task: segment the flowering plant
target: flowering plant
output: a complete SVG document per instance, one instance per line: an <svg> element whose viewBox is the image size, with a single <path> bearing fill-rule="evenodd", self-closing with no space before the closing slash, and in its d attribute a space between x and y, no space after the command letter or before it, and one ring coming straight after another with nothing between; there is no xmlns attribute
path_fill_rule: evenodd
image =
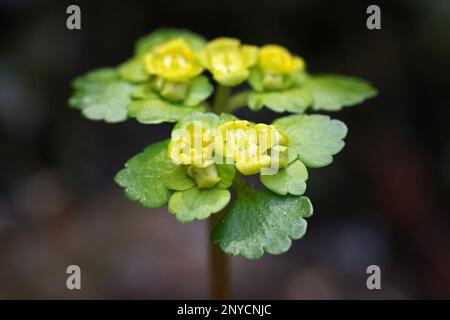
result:
<svg viewBox="0 0 450 320"><path fill-rule="evenodd" d="M72 107L78 109L89 119L113 123L132 118L144 124L175 122L170 139L153 143L142 152L132 157L116 175L115 180L129 199L149 208L161 207L167 204L169 212L183 223L206 219L221 212L220 220L212 229L211 240L226 253L257 260L263 253L280 254L288 251L292 239L299 239L306 233L307 221L313 211L311 201L305 196L308 168L320 168L330 164L334 157L343 147L347 129L344 123L324 115L310 114L309 111L337 111L345 107L354 105L376 95L376 90L367 82L356 78L333 75L313 75L308 72L303 58L278 45L271 44L260 47L244 44L234 38L219 38L208 42L202 37L186 30L160 29L138 40L133 57L117 67L95 70L73 81L74 92L68 103ZM288 112L293 114L276 119L272 124L256 123L240 119L230 113L245 105L255 112L265 107L277 112ZM255 188L244 176L259 175L261 187ZM240 92L232 92L239 85ZM215 92L212 102L207 100ZM240 89L247 84L247 89Z"/></svg>

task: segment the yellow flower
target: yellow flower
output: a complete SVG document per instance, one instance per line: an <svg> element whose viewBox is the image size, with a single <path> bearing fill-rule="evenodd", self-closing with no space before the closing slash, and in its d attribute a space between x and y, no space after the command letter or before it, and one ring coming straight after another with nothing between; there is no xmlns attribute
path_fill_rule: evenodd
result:
<svg viewBox="0 0 450 320"><path fill-rule="evenodd" d="M148 73L173 82L185 82L198 75L203 71L203 67L199 63L194 53L186 42L186 41L181 38L177 38L157 47L151 52L145 55L144 60L145 68Z"/></svg>
<svg viewBox="0 0 450 320"><path fill-rule="evenodd" d="M249 175L259 173L263 168L267 168L274 165L280 168L284 167L286 163L285 159L287 150L288 139L286 134L281 130L272 125L260 124L255 125L245 120L233 120L219 126L219 131L224 140L223 150L214 150L222 153L225 158L234 160L235 165L238 171L245 175Z"/></svg>
<svg viewBox="0 0 450 320"><path fill-rule="evenodd" d="M253 74L249 80L251 84L256 90L261 91L265 89L270 90L283 90L288 88L292 85L295 73L304 69L305 65L303 59L297 56L293 56L288 50L280 46L271 44L263 47L259 50L258 62Z"/></svg>
<svg viewBox="0 0 450 320"><path fill-rule="evenodd" d="M205 67L212 73L215 80L221 84L228 86L238 85L247 79L249 75L249 67L253 66L257 62L258 56L258 51L257 47L249 45L241 45L240 41L236 39L223 37L214 40L208 43L206 49L199 53L199 58L204 67Z"/></svg>
<svg viewBox="0 0 450 320"><path fill-rule="evenodd" d="M173 136L169 144L167 152L172 161L177 164L188 165L187 172L189 176L195 180L198 187L201 188L210 188L217 184L222 179L218 176L218 172L212 159L214 146L211 142L212 138L210 131L195 123L191 123L184 129L183 129Z"/></svg>
<svg viewBox="0 0 450 320"><path fill-rule="evenodd" d="M305 69L305 64L303 59L297 56L292 56L290 52L285 48L281 46L271 44L273 45L266 45L260 49L259 54L258 64L262 71L269 73L282 75L289 74L295 71Z"/></svg>
<svg viewBox="0 0 450 320"><path fill-rule="evenodd" d="M179 131L172 137L167 150L169 156L175 164L189 165L193 164L200 167L205 167L213 163L212 157L213 155L213 149L214 145L211 143L212 137L209 131L201 126L191 123L186 128Z"/></svg>

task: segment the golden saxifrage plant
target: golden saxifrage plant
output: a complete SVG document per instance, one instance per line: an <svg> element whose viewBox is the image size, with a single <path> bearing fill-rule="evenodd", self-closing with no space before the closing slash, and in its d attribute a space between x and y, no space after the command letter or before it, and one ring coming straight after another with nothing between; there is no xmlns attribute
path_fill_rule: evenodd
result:
<svg viewBox="0 0 450 320"><path fill-rule="evenodd" d="M229 255L239 255L251 259L260 258L264 253L281 254L290 248L292 239L299 239L306 233L307 219L313 214L311 201L305 195L309 168L319 168L331 164L334 156L343 148L347 129L344 123L325 115L313 114L319 111L337 111L375 96L378 92L367 82L356 78L336 75L313 75L307 71L305 61L282 46L270 44L259 47L242 43L237 39L223 37L208 41L191 31L172 29L160 29L137 41L133 57L117 67L94 70L72 81L74 92L68 103L71 107L80 110L87 119L116 123L132 118L143 124L176 123L169 139L154 143L130 159L114 178L128 198L148 208L168 206L168 211L183 223L206 219L228 207L223 216L212 231L211 240ZM276 112L292 114L276 119L272 124L254 123L238 118L230 113L245 106L256 112L266 107ZM243 177L258 174L262 187L256 188ZM232 201L231 190L236 194ZM238 92L231 92L239 85Z"/></svg>

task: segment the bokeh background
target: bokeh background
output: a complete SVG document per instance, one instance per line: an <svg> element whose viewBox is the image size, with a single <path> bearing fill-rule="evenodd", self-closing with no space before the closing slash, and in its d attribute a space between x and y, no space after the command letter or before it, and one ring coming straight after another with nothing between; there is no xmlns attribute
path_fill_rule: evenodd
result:
<svg viewBox="0 0 450 320"><path fill-rule="evenodd" d="M380 299L450 298L450 122L449 76L450 72L450 4L447 0L365 1L260 0L144 1L63 1L1 0L0 5L0 290L0 299L159 298L208 298L208 238L206 222L179 223L163 209L144 209L124 198L112 178L125 161L151 143L168 136L172 125L146 126L133 121L113 125L85 120L78 111L67 108L71 79L94 68L117 65L130 57L135 39L161 26L185 27L211 38L222 35L237 37L251 44L279 43L302 55L313 73L325 72L355 75L369 80L379 89L379 97L332 115L349 125L348 145L335 159L334 165L318 170L311 170L307 193L316 207L306 237L294 242L289 252L281 256L266 255L256 262L232 257L233 298L301 299L305 298ZM82 31L66 30L66 6L78 3L82 12ZM66 266L76 264L82 268L82 291L66 290ZM380 265L382 273L382 290L369 291L366 287L366 267L372 264ZM366 9L369 4L381 5L382 30L366 29ZM238 115L257 121L270 121L278 115L267 110L257 114L244 109Z"/></svg>

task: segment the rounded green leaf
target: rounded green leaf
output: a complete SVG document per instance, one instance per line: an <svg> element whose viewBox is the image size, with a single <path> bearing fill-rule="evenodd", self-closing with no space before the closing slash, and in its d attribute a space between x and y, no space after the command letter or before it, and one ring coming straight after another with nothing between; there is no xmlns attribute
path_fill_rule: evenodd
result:
<svg viewBox="0 0 450 320"><path fill-rule="evenodd" d="M281 196L268 191L259 191L246 186L237 188L237 199L230 210L214 228L210 239L220 246L223 251L231 255L240 255L249 259L258 259L266 252L272 254L280 254L285 252L290 248L292 239L299 239L305 234L307 225L306 218L312 215L313 209L311 203L307 197L289 196Z"/></svg>
<svg viewBox="0 0 450 320"><path fill-rule="evenodd" d="M177 220L184 223L196 220L202 220L207 218L212 214L222 210L228 203L231 196L229 191L227 190L212 188L214 189L200 189L195 187L188 190L175 192L170 198L168 206L169 212L176 215Z"/></svg>
<svg viewBox="0 0 450 320"><path fill-rule="evenodd" d="M161 28L153 32L148 35L141 38L137 41L135 48L135 53L137 56L141 56L151 51L156 47L166 42L180 37L184 39L190 46L193 50L197 51L202 50L206 43L206 40L202 37L190 31L182 29L165 28Z"/></svg>
<svg viewBox="0 0 450 320"><path fill-rule="evenodd" d="M298 155L296 151L292 148L289 148L288 146L287 153L287 164L289 164L296 160L297 158L298 160Z"/></svg>
<svg viewBox="0 0 450 320"><path fill-rule="evenodd" d="M218 175L221 179L219 182L216 186L216 188L223 189L229 188L232 184L235 175L236 169L234 165L235 164L216 164L217 172L218 170Z"/></svg>
<svg viewBox="0 0 450 320"><path fill-rule="evenodd" d="M306 166L315 168L329 165L333 160L333 156L343 149L345 144L343 140L347 133L347 128L345 124L338 120L332 120L330 117L322 115L292 115L275 120L274 124L280 127L289 137L289 148L294 149L297 153L299 158Z"/></svg>
<svg viewBox="0 0 450 320"><path fill-rule="evenodd" d="M251 92L248 97L248 102L249 108L255 111L259 110L264 106L276 112L283 112L302 113L312 104L313 100L311 94L306 89L292 89L280 91L268 92Z"/></svg>
<svg viewBox="0 0 450 320"><path fill-rule="evenodd" d="M377 90L366 81L358 78L335 75L320 75L310 77L305 84L305 89L311 93L314 101L312 107L315 110L319 110L336 111L341 109L346 106L352 106L362 102L366 99L373 97L377 95Z"/></svg>
<svg viewBox="0 0 450 320"><path fill-rule="evenodd" d="M259 68L255 67L253 68L251 68L249 76L248 81L251 87L255 90L261 92L264 90L264 87L262 79L262 74Z"/></svg>
<svg viewBox="0 0 450 320"><path fill-rule="evenodd" d="M92 71L83 76L76 78L73 82L74 94L69 100L69 105L73 108L80 109L85 117L91 120L103 120L110 123L120 122L127 119L127 107L131 102L131 93L135 90L135 86L126 81L122 80L115 69L111 68L105 68Z"/></svg>
<svg viewBox="0 0 450 320"><path fill-rule="evenodd" d="M201 123L201 126L206 129L215 128L219 125L222 121L221 117L213 113L208 112L206 113L199 112L195 112L189 114L185 116L174 126L174 130L177 129L182 129L186 128L189 124L194 123L194 122Z"/></svg>
<svg viewBox="0 0 450 320"><path fill-rule="evenodd" d="M198 76L191 80L189 86L189 90L187 96L182 103L188 106L195 106L199 104L205 100L210 96L214 89L210 83L207 77L203 76Z"/></svg>
<svg viewBox="0 0 450 320"><path fill-rule="evenodd" d="M285 168L280 170L277 174L273 175L261 175L260 178L261 182L270 190L278 194L283 195L291 194L294 195L301 195L305 193L306 187L306 181L308 178L308 173L306 168L302 162L298 160L296 160Z"/></svg>
<svg viewBox="0 0 450 320"><path fill-rule="evenodd" d="M195 181L189 176L187 171L187 167L185 166L176 165L172 170L170 174L164 176L164 183L167 188L171 190L180 191L186 190L195 186Z"/></svg>
<svg viewBox="0 0 450 320"><path fill-rule="evenodd" d="M123 188L126 195L130 200L137 201L144 207L153 208L162 206L167 203L172 192L168 189L181 190L185 190L193 187L195 183L187 174L183 168L175 165L167 156L166 151L169 141L169 139L152 144L143 151L126 162L125 168L118 172L115 178L116 183Z"/></svg>
<svg viewBox="0 0 450 320"><path fill-rule="evenodd" d="M230 121L239 119L237 117L231 114L223 113L219 115L209 112L193 112L185 116L180 120L177 123L174 127L174 130L186 128L188 125L195 122L200 123L203 128L208 129L212 129L216 128L221 124Z"/></svg>
<svg viewBox="0 0 450 320"><path fill-rule="evenodd" d="M144 99L161 99L157 93L152 89L152 83L150 82L146 82L136 86L135 90L132 93L132 98L137 100Z"/></svg>
<svg viewBox="0 0 450 320"><path fill-rule="evenodd" d="M222 122L227 122L235 120L239 120L240 119L236 116L232 114L228 113L221 113L219 116Z"/></svg>
<svg viewBox="0 0 450 320"><path fill-rule="evenodd" d="M143 63L140 58L135 58L129 60L122 64L118 67L118 71L121 77L125 80L132 82L142 82L147 80L151 77L145 72Z"/></svg>
<svg viewBox="0 0 450 320"><path fill-rule="evenodd" d="M190 113L204 111L204 107L202 106L189 107L177 104L174 104L161 99L157 95L153 98L133 101L128 107L128 112L129 116L134 118L141 123L148 124L153 124L165 122L174 122L178 121Z"/></svg>

